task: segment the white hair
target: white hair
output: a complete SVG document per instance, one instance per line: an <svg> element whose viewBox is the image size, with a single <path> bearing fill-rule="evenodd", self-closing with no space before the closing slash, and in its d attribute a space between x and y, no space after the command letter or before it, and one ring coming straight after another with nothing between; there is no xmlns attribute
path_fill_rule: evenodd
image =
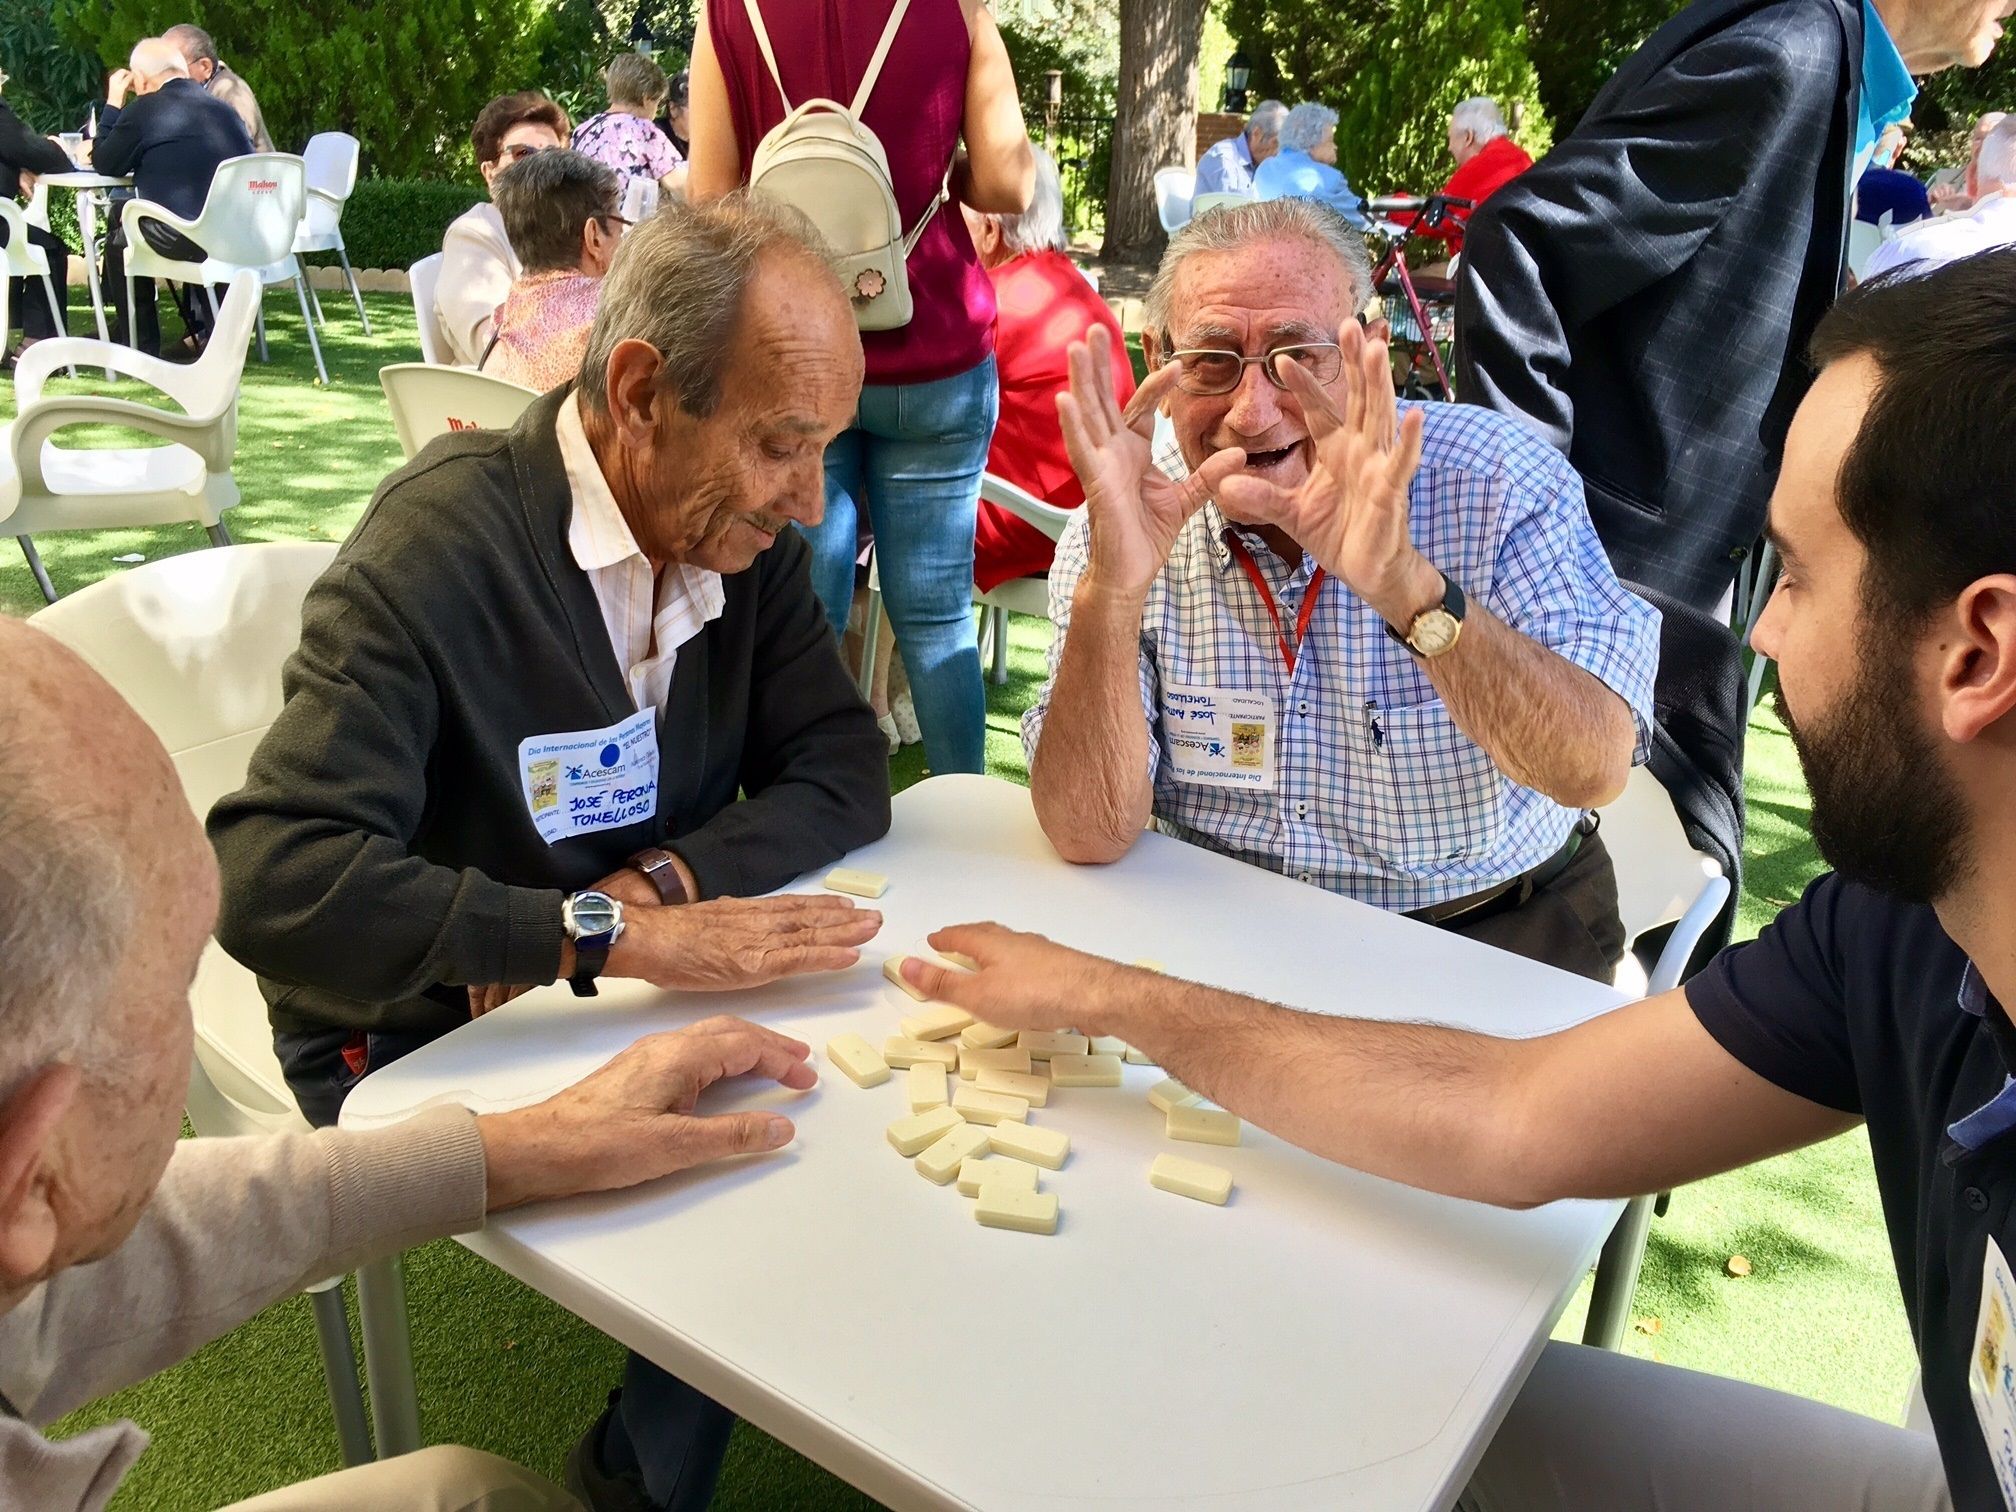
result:
<svg viewBox="0 0 2016 1512"><path fill-rule="evenodd" d="M1281 146L1311 153L1320 143L1326 131L1335 127L1339 118L1335 110L1315 102L1302 102L1287 112L1279 131Z"/></svg>
<svg viewBox="0 0 2016 1512"><path fill-rule="evenodd" d="M2016 187L2016 116L2007 116L1990 130L1981 145L1977 159L1977 180L1984 189L1991 181L2006 187Z"/></svg>
<svg viewBox="0 0 2016 1512"><path fill-rule="evenodd" d="M746 291L764 254L773 250L805 252L827 266L831 255L818 231L802 213L783 203L745 190L697 207L670 196L655 214L626 233L603 284L584 355L578 390L589 410L607 413L606 365L615 346L626 339L644 340L661 354L660 386L676 391L681 409L703 419L716 409ZM836 275L831 281L836 297L845 298Z"/></svg>
<svg viewBox="0 0 2016 1512"><path fill-rule="evenodd" d="M1278 100L1269 99L1261 102L1251 113L1244 131L1250 142L1254 140L1279 142L1283 123L1289 113L1287 106Z"/></svg>
<svg viewBox="0 0 2016 1512"><path fill-rule="evenodd" d="M1171 238L1144 302L1145 327L1166 341L1170 338L1173 293L1180 267L1194 254L1233 252L1256 243L1278 239L1297 239L1334 258L1344 274L1348 292L1345 320L1364 308L1372 296L1370 268L1362 236L1335 212L1309 199L1289 198L1226 206L1194 219Z"/></svg>
<svg viewBox="0 0 2016 1512"><path fill-rule="evenodd" d="M1490 97L1479 96L1466 99L1453 108L1451 122L1453 129L1470 133L1479 144L1507 134L1507 126L1496 102Z"/></svg>
<svg viewBox="0 0 2016 1512"><path fill-rule="evenodd" d="M187 76L189 62L179 47L164 37L148 37L136 43L129 57L129 71L150 77L162 75Z"/></svg>
<svg viewBox="0 0 2016 1512"><path fill-rule="evenodd" d="M1031 144L1036 171L1034 187L1028 207L1021 214L993 216L1008 250L1016 256L1051 250L1063 250L1067 244L1064 222L1064 203L1058 166L1046 150Z"/></svg>

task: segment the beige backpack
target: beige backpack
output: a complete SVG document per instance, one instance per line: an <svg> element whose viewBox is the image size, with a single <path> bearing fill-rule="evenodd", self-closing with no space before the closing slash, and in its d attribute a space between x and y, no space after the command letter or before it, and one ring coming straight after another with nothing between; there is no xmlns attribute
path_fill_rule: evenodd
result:
<svg viewBox="0 0 2016 1512"><path fill-rule="evenodd" d="M910 2L898 0L851 105L817 97L793 107L782 81L757 1L743 0L755 37L788 114L762 138L753 155L749 187L797 208L816 226L832 249L834 266L851 300L859 329L872 332L906 326L914 315L906 259L949 195L950 164L937 195L907 234L902 224L884 146L860 119Z"/></svg>

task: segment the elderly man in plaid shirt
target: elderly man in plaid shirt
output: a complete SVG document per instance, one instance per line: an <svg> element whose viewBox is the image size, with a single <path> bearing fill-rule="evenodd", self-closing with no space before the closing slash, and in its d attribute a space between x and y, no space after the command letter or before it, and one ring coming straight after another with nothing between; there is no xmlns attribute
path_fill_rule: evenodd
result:
<svg viewBox="0 0 2016 1512"><path fill-rule="evenodd" d="M1124 414L1113 395L1101 331L1071 352L1071 391L1058 399L1067 445L1088 501L1061 540L1049 584L1056 634L1049 682L1023 723L1037 814L1060 854L1081 864L1117 860L1151 816L1175 836L1603 981L1623 951L1614 873L1590 811L1616 797L1648 746L1659 616L1616 580L1591 526L1578 477L1558 453L1510 421L1473 407L1396 405L1384 343L1367 339L1354 318L1371 293L1363 245L1337 218L1302 201L1286 200L1220 210L1173 239L1147 300L1149 376ZM1170 415L1175 445L1150 449L1156 408Z"/></svg>

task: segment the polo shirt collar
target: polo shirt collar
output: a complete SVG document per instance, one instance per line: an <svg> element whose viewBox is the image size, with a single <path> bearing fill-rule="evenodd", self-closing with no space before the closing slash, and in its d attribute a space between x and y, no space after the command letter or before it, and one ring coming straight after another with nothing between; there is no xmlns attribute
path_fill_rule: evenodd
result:
<svg viewBox="0 0 2016 1512"><path fill-rule="evenodd" d="M1964 968L1957 997L1959 1009L1984 1023L1993 1036L2005 1067L2005 1080L2000 1090L1986 1104L1949 1126L1948 1133L1961 1147L1974 1152L2016 1130L2016 1077L2008 1074L2012 1033L2005 1018L1998 1022L2004 1010L1989 995L1985 981L1970 961Z"/></svg>
<svg viewBox="0 0 2016 1512"><path fill-rule="evenodd" d="M1858 170L1867 166L1882 130L1908 118L1917 93L1917 86L1872 0L1862 0L1863 30L1862 71L1854 157Z"/></svg>
<svg viewBox="0 0 2016 1512"><path fill-rule="evenodd" d="M1209 499L1199 512L1198 522L1208 541L1214 565L1220 575L1240 570L1226 543L1228 537L1236 533L1254 553L1256 560L1273 556L1272 551L1252 528L1231 521L1214 499ZM1154 451L1153 462L1165 475L1178 483L1189 476L1189 471L1178 447L1172 439ZM1307 553L1301 563L1289 564L1291 576L1308 568Z"/></svg>
<svg viewBox="0 0 2016 1512"><path fill-rule="evenodd" d="M562 403L556 425L556 437L574 506L568 528L568 544L575 561L583 571L592 572L642 554L585 435L578 392Z"/></svg>

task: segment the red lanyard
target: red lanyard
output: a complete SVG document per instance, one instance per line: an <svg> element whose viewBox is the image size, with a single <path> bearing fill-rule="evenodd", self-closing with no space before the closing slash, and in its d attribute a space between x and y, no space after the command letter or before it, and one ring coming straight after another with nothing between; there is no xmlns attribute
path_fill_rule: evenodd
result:
<svg viewBox="0 0 2016 1512"><path fill-rule="evenodd" d="M1295 670L1298 648L1305 637L1316 607L1321 588L1326 580L1324 569L1319 565L1312 574L1296 618L1295 639L1292 645L1283 628L1275 597L1250 553L1236 536L1228 532L1224 542L1256 590L1274 625L1284 661L1291 679Z"/></svg>

